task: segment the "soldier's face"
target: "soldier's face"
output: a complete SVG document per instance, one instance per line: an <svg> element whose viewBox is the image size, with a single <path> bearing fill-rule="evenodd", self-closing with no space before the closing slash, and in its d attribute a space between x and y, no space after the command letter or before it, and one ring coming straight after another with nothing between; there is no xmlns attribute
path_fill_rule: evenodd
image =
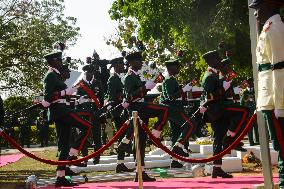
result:
<svg viewBox="0 0 284 189"><path fill-rule="evenodd" d="M265 24L265 23L271 16L271 9L270 5L264 2L265 3L260 4L255 10L254 14L257 20L260 24Z"/></svg>
<svg viewBox="0 0 284 189"><path fill-rule="evenodd" d="M132 69L136 70L136 71L141 69L142 67L143 62L139 60L133 60L133 62L132 60L130 64L132 68Z"/></svg>

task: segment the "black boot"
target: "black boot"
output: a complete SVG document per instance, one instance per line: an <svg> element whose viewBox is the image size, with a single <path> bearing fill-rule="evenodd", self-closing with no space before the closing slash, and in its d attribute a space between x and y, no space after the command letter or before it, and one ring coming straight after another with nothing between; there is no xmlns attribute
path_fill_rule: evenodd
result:
<svg viewBox="0 0 284 189"><path fill-rule="evenodd" d="M170 167L173 168L183 168L183 165L177 161L176 160L172 160Z"/></svg>
<svg viewBox="0 0 284 189"><path fill-rule="evenodd" d="M218 178L216 177L227 178L233 178L233 176L232 175L225 172L220 168L222 167L213 167L212 176L212 178Z"/></svg>
<svg viewBox="0 0 284 189"><path fill-rule="evenodd" d="M182 148L177 146L174 146L172 150L172 153L173 151L176 155L177 154L181 156L187 157L190 155L188 153L184 152Z"/></svg>
<svg viewBox="0 0 284 189"><path fill-rule="evenodd" d="M128 144L121 142L118 146L118 150L126 153L130 153L128 154L132 153L132 146L130 142Z"/></svg>
<svg viewBox="0 0 284 189"><path fill-rule="evenodd" d="M234 142L234 138L229 136L227 136L224 138L223 145L224 149L225 149L229 146ZM246 149L242 147L244 143L240 142L234 149L238 151L244 152L248 151ZM228 153L230 153L229 151Z"/></svg>
<svg viewBox="0 0 284 189"><path fill-rule="evenodd" d="M55 183L55 187L68 186L78 186L78 184L74 183L71 182L64 177L57 177L57 179Z"/></svg>
<svg viewBox="0 0 284 189"><path fill-rule="evenodd" d="M130 169L126 167L124 163L120 163L122 164L118 164L116 167L116 173L131 172L135 171L133 170L135 169Z"/></svg>
<svg viewBox="0 0 284 189"><path fill-rule="evenodd" d="M100 156L97 156L93 158L93 163L94 165L99 164L100 160Z"/></svg>
<svg viewBox="0 0 284 189"><path fill-rule="evenodd" d="M146 173L145 172L144 170L142 173L142 178L143 182L151 182L156 181L156 179L151 177ZM134 182L138 182L138 173L136 173L136 176Z"/></svg>
<svg viewBox="0 0 284 189"><path fill-rule="evenodd" d="M73 164L74 166L83 167L87 167L87 164L85 162L81 162L79 163ZM78 159L77 156L69 156L67 159L68 161L77 160Z"/></svg>
<svg viewBox="0 0 284 189"><path fill-rule="evenodd" d="M76 176L80 174L78 173L76 173L73 171L68 167L66 167L65 170L65 175L68 176Z"/></svg>

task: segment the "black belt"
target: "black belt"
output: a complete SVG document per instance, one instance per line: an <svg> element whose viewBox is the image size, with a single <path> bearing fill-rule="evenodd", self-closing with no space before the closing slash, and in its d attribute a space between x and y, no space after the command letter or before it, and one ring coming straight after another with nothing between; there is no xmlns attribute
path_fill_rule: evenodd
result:
<svg viewBox="0 0 284 189"><path fill-rule="evenodd" d="M273 70L282 69L284 68L284 61L274 64L268 63L262 64L258 64L258 71L260 72L268 70L272 70L273 72Z"/></svg>

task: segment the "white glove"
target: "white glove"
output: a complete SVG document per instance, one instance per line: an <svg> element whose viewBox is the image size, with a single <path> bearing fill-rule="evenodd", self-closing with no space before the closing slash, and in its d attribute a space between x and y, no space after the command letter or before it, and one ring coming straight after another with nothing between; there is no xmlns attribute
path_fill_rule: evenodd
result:
<svg viewBox="0 0 284 189"><path fill-rule="evenodd" d="M74 94L77 90L77 88L71 87L68 88L64 90L62 90L60 94L62 95L60 96L70 95Z"/></svg>
<svg viewBox="0 0 284 189"><path fill-rule="evenodd" d="M207 111L207 110L208 109L203 106L202 106L198 109L200 109L200 113L203 113Z"/></svg>
<svg viewBox="0 0 284 189"><path fill-rule="evenodd" d="M128 102L124 102L123 104L122 102L122 106L124 109L128 108L129 104Z"/></svg>
<svg viewBox="0 0 284 189"><path fill-rule="evenodd" d="M145 85L146 89L150 89L149 90L153 89L156 85L156 83L152 82L154 81L148 80Z"/></svg>
<svg viewBox="0 0 284 189"><path fill-rule="evenodd" d="M160 138L161 131L159 131L154 129L153 128L152 133L156 138Z"/></svg>
<svg viewBox="0 0 284 189"><path fill-rule="evenodd" d="M47 101L44 100L41 102L42 106L46 108L50 106L50 103Z"/></svg>
<svg viewBox="0 0 284 189"><path fill-rule="evenodd" d="M226 92L226 90L228 90L231 85L231 82L233 81L226 82L228 81L223 81L223 86Z"/></svg>
<svg viewBox="0 0 284 189"><path fill-rule="evenodd" d="M183 92L187 92L192 90L192 87L189 83L182 88Z"/></svg>

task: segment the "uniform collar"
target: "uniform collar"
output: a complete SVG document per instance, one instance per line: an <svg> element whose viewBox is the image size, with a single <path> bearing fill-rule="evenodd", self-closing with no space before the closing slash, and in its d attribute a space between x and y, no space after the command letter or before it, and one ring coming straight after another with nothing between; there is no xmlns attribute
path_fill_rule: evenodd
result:
<svg viewBox="0 0 284 189"><path fill-rule="evenodd" d="M264 26L265 25L270 23L270 22L274 23L277 22L282 21L280 15L278 14L276 14L272 16L265 22Z"/></svg>
<svg viewBox="0 0 284 189"><path fill-rule="evenodd" d="M120 79L120 74L119 74L115 72L113 74L114 76L118 76Z"/></svg>
<svg viewBox="0 0 284 189"><path fill-rule="evenodd" d="M139 75L138 70L137 72L132 69L128 69L136 75Z"/></svg>

